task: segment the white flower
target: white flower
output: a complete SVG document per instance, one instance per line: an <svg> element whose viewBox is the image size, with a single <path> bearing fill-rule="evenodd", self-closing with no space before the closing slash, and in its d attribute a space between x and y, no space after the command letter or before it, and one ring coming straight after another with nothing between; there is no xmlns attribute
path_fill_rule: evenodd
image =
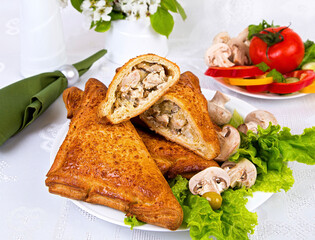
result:
<svg viewBox="0 0 315 240"><path fill-rule="evenodd" d="M84 0L80 6L83 14L90 20L88 21L92 21L96 22L101 20L106 21L110 21L111 19L110 15L108 14L112 12L113 7L104 0L98 0L100 1L92 0Z"/></svg>
<svg viewBox="0 0 315 240"><path fill-rule="evenodd" d="M147 17L155 13L160 5L161 0L116 0L109 2L105 0L84 0L80 6L83 14L91 21L97 22L101 20L105 21L109 21L112 19L109 15L112 11L114 7L114 9L122 12L126 15L126 19L133 20Z"/></svg>
<svg viewBox="0 0 315 240"><path fill-rule="evenodd" d="M90 1L91 0L84 0L81 5L80 7L82 11L86 11L89 10L92 5Z"/></svg>
<svg viewBox="0 0 315 240"><path fill-rule="evenodd" d="M140 18L144 18L156 12L161 0L116 0L115 3L115 7L119 9L127 15L127 20L132 20Z"/></svg>
<svg viewBox="0 0 315 240"><path fill-rule="evenodd" d="M111 18L108 14L112 11L112 7L100 7L95 10L93 19L94 21L98 21L102 19L104 21L110 21L111 19Z"/></svg>
<svg viewBox="0 0 315 240"><path fill-rule="evenodd" d="M149 9L150 14L152 15L156 12L158 7L160 3L160 1L155 1L155 3L154 4L150 4Z"/></svg>
<svg viewBox="0 0 315 240"><path fill-rule="evenodd" d="M106 1L105 0L101 0L96 2L95 6L100 8L105 6L106 5Z"/></svg>

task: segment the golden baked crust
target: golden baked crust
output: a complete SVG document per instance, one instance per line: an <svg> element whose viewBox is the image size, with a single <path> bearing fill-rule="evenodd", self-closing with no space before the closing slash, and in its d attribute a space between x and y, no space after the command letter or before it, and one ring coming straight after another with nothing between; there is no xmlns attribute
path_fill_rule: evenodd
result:
<svg viewBox="0 0 315 240"><path fill-rule="evenodd" d="M172 86L179 80L180 74L180 69L176 64L162 57L152 54L145 54L129 60L126 64L116 70L117 72L109 86L105 99L100 105L99 112L99 116L108 118L109 121L115 124L131 119L133 117L137 116L146 110L151 106ZM121 94L122 85L125 78L134 70L139 70L138 65L142 63L155 64L163 66L166 76L168 76L167 80L156 87L151 89L146 89L145 85L142 84L142 80L140 81L141 89L148 91L145 93L141 93L139 99L128 99L128 96ZM135 93L138 89L130 88L129 94ZM142 98L141 94L144 94Z"/></svg>
<svg viewBox="0 0 315 240"><path fill-rule="evenodd" d="M63 100L65 104L65 106L67 110L67 118L72 118L75 113L79 108L81 100L83 95L83 91L76 87L71 87L66 89L65 89L63 93Z"/></svg>
<svg viewBox="0 0 315 240"><path fill-rule="evenodd" d="M86 84L84 93L80 97L80 91L72 89L65 91L64 99L75 99L80 102L78 111L71 110L72 102L66 100L66 106L73 114L67 135L58 152L51 168L47 174L46 184L51 192L65 197L103 205L123 211L129 215L133 215L142 221L173 230L177 229L182 223L183 213L181 208L164 177L159 170L130 121L119 124L113 125L105 119L98 119L97 113L100 102L104 99L106 92L106 87L96 79L90 79ZM71 97L71 92L78 95Z"/></svg>
<svg viewBox="0 0 315 240"><path fill-rule="evenodd" d="M142 129L137 127L137 131L147 148L152 157L163 174L169 178L174 178L178 175L182 175L184 177L191 178L195 174L205 169L206 168L214 166L219 167L219 165L213 160L206 160L186 148L183 147L176 143L166 140L165 138L150 131Z"/></svg>
<svg viewBox="0 0 315 240"><path fill-rule="evenodd" d="M177 84L170 88L168 92L162 97L147 111L140 115L140 119L144 121L149 127L151 129L167 138L167 139L177 143L193 151L197 154L208 160L213 159L220 153L220 147L219 142L207 109L207 101L201 92L198 79L192 72L184 72L181 76ZM156 114L160 113L159 106L167 101L174 105L178 106L188 123L184 126L188 126L190 130L189 134L194 134L190 138L182 134L181 136L182 128L177 132L169 128L169 122L167 126L157 123Z"/></svg>

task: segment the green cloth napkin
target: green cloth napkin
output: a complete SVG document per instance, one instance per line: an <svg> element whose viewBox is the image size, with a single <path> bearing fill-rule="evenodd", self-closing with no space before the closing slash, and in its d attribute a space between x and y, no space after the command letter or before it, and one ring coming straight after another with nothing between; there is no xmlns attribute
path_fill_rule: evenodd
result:
<svg viewBox="0 0 315 240"><path fill-rule="evenodd" d="M51 105L67 87L68 82L65 76L59 71L44 73L21 80L10 85L0 89L0 146L9 138L16 133L22 130L31 123ZM101 50L90 57L73 65L78 71L80 76L89 70L93 63L106 54L107 50Z"/></svg>

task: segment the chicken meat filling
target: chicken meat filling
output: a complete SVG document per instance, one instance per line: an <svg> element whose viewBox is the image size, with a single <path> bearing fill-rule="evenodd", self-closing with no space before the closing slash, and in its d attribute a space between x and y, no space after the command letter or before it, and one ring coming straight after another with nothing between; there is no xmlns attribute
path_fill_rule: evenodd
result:
<svg viewBox="0 0 315 240"><path fill-rule="evenodd" d="M187 138L193 140L194 136L192 129L189 123L185 117L183 112L181 108L172 101L167 100L157 104L153 105L150 109L145 112L145 116L148 120L153 122L156 126L161 127L167 128L174 134L178 134L182 135Z"/></svg>
<svg viewBox="0 0 315 240"><path fill-rule="evenodd" d="M127 102L135 107L139 106L149 95L151 93L159 89L165 85L168 80L167 71L162 65L154 63L142 62L134 67L130 73L124 77L122 81L118 87L117 96L118 101L116 101L116 107L120 107L122 104L122 102Z"/></svg>

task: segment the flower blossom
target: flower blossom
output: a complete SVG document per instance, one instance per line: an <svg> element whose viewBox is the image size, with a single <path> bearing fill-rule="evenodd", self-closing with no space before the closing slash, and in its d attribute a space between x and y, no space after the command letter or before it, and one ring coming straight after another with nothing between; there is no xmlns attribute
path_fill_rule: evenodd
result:
<svg viewBox="0 0 315 240"><path fill-rule="evenodd" d="M133 20L141 18L144 18L156 12L161 0L115 0L114 3L116 7L126 14L128 20Z"/></svg>
<svg viewBox="0 0 315 240"><path fill-rule="evenodd" d="M109 13L111 13L113 8L111 5L104 0L98 0L100 1L94 0L84 0L80 6L83 14L91 21L97 22L101 20L104 21L110 21L111 19Z"/></svg>

